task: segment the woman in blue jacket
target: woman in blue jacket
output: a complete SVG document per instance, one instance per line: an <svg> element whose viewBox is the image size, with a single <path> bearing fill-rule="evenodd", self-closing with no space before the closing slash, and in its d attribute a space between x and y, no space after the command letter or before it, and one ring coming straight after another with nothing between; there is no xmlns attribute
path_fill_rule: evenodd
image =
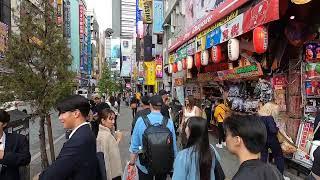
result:
<svg viewBox="0 0 320 180"><path fill-rule="evenodd" d="M200 117L192 117L188 120L186 129L185 129L188 141L185 149L178 153L174 163L174 171L172 179L175 180L216 180L225 179L220 175L224 176L223 170L222 170L218 159L220 159L219 155L211 144L209 144L208 132L208 128L206 120ZM216 177L218 173L221 177L217 178Z"/></svg>

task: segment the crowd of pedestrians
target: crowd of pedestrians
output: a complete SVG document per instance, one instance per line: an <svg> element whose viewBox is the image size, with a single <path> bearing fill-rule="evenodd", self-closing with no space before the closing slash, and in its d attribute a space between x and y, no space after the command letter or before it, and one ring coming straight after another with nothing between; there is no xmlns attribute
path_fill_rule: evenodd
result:
<svg viewBox="0 0 320 180"><path fill-rule="evenodd" d="M118 116L121 96L105 98L95 95L91 101L79 95L70 96L58 103L56 108L59 113L59 120L68 131L67 140L64 144L56 160L39 174L39 180L86 180L90 179L105 180L118 180L123 179L127 176L136 177L141 180L165 180L169 177L174 180L222 180L226 178L221 164L223 159L215 148L221 148L225 147L239 159L240 166L232 180L276 180L289 179L283 175L284 169L284 156L276 135L279 130L276 125L279 107L273 103L262 105L257 115L233 114L223 100L218 100L214 107L213 116L216 120L219 131L218 142L215 146L209 142L209 135L208 120L204 118L202 111L198 106L193 96L188 96L182 109L182 115L179 122L179 136L177 137L174 123L170 117L169 98L168 93L163 90L156 95L151 96L133 97L129 107L137 110L141 101L141 111L133 110L133 115L130 146L129 150L130 158L124 172L122 166L119 145L123 137L123 133L116 129L117 114ZM26 138L20 135L4 132L10 118L9 113L0 109L0 180L20 180L19 168L29 164L31 158ZM306 179L311 180L319 179L320 173L320 148L314 152L314 163L310 174ZM275 167L266 161L274 159ZM136 104L135 108L132 104Z"/></svg>

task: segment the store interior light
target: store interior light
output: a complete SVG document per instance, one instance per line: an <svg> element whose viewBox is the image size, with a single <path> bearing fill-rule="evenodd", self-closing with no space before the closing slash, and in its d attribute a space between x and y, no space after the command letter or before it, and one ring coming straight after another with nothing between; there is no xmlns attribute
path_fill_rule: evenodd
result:
<svg viewBox="0 0 320 180"><path fill-rule="evenodd" d="M295 16L290 16L291 21L292 20L295 19Z"/></svg>

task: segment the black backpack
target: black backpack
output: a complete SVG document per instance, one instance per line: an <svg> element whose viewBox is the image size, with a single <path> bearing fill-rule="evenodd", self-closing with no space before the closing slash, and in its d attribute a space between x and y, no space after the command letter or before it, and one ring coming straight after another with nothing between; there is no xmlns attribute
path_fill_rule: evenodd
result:
<svg viewBox="0 0 320 180"><path fill-rule="evenodd" d="M149 174L155 175L162 174L170 173L173 167L174 158L173 139L172 132L167 128L168 118L164 117L161 124L156 124L152 125L149 120L147 116L141 116L147 128L146 129L143 134L142 139L144 153L139 157L141 164L147 168Z"/></svg>

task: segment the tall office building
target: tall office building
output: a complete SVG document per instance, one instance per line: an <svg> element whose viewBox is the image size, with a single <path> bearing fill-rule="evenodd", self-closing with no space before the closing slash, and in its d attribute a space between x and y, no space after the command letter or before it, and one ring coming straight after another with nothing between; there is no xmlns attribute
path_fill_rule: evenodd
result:
<svg viewBox="0 0 320 180"><path fill-rule="evenodd" d="M121 0L121 16L120 21L121 19L121 25L120 30L121 28L121 34L120 34L122 38L129 38L129 39L133 38L133 36L136 30L135 27L136 9L136 1L134 0Z"/></svg>

